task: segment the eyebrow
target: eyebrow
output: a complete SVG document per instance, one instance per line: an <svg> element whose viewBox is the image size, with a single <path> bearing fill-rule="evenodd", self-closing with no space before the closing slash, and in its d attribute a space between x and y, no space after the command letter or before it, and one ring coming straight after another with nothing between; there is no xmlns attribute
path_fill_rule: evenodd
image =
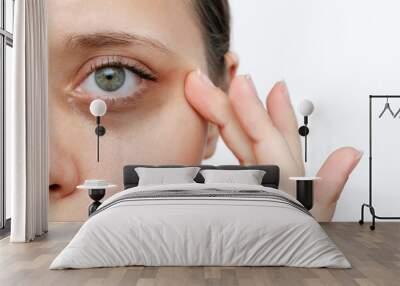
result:
<svg viewBox="0 0 400 286"><path fill-rule="evenodd" d="M98 32L83 34L68 34L66 41L66 45L71 48L96 48L100 47L121 46L125 46L134 44L139 45L146 45L160 50L165 53L169 53L171 52L164 44L157 40L148 37L135 34L128 33L122 32L107 32Z"/></svg>

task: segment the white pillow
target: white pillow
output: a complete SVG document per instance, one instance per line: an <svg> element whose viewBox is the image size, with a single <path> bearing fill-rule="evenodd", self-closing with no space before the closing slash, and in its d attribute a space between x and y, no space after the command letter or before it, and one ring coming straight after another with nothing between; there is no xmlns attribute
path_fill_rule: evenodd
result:
<svg viewBox="0 0 400 286"><path fill-rule="evenodd" d="M153 185L176 184L195 183L193 179L195 178L200 169L199 167L192 167L170 168L154 168L138 167L134 169L137 173L139 178L138 186Z"/></svg>
<svg viewBox="0 0 400 286"><path fill-rule="evenodd" d="M200 172L204 178L206 183L229 183L238 184L257 185L261 185L264 176L266 172L262 170L249 169L247 170L227 170L211 169L201 170Z"/></svg>

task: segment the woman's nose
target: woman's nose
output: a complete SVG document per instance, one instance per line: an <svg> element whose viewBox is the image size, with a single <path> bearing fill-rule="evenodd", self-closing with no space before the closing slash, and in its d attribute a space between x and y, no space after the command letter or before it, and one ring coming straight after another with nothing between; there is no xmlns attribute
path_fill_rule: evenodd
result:
<svg viewBox="0 0 400 286"><path fill-rule="evenodd" d="M76 187L79 183L79 173L76 165L71 155L63 150L53 142L50 148L50 166L49 187L49 191L57 198L61 198L67 196L71 194L75 191Z"/></svg>

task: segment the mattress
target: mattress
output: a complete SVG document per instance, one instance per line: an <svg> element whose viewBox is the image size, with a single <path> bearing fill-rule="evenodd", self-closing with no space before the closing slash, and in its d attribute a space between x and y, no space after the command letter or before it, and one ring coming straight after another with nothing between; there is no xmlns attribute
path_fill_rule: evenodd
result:
<svg viewBox="0 0 400 286"><path fill-rule="evenodd" d="M99 208L83 225L75 236L50 265L50 269L114 267L139 265L148 266L276 266L309 267L350 268L349 262L307 210L293 198L282 191L262 186L230 184L192 184L145 186L134 187L114 195L106 200Z"/></svg>

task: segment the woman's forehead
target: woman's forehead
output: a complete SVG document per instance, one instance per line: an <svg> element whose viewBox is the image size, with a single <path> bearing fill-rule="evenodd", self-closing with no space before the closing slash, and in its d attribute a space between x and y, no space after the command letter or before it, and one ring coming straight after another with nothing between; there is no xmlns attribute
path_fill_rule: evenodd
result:
<svg viewBox="0 0 400 286"><path fill-rule="evenodd" d="M86 35L92 36L87 40L94 39L93 35L118 35L121 40L121 35L134 36L146 39L152 39L154 43L164 47L172 52L184 52L191 53L191 51L196 50L203 46L201 30L190 5L190 1L184 0L120 0L116 1L106 0L74 0L52 1L48 1L49 25L49 31L51 39L61 42L64 45L68 38L75 37L81 39ZM101 37L97 37L99 41Z"/></svg>

